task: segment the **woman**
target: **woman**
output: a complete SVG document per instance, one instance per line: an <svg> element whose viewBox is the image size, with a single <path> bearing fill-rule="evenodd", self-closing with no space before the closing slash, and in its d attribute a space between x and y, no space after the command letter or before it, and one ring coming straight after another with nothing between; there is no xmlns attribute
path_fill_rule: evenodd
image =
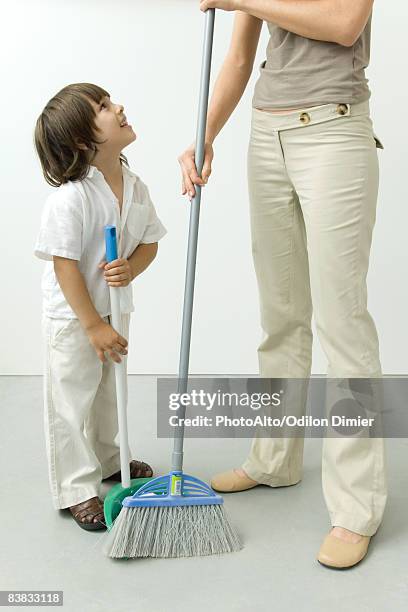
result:
<svg viewBox="0 0 408 612"><path fill-rule="evenodd" d="M194 144L179 157L182 173L182 194L195 195L194 185L204 185L210 176L214 140L238 104L251 74L263 20L268 22L270 40L254 93L248 164L252 249L259 290L261 318L264 337L258 351L261 377L309 378L311 372L312 334L311 328L312 306L319 338L329 363L328 377L381 377L377 331L367 308L366 276L375 217L379 175L376 147L384 148L374 134L368 100L371 94L364 71L369 62L372 0L345 0L340 3L329 0L201 0L200 9L237 10L230 47L215 84L208 112L205 161L201 179L194 164ZM317 558L321 564L335 568L351 567L363 559L382 519L387 496L383 438L324 438L321 482L333 529L325 536ZM304 438L267 439L254 438L249 456L241 468L214 475L211 484L218 491L242 491L258 485L289 486L301 481Z"/></svg>

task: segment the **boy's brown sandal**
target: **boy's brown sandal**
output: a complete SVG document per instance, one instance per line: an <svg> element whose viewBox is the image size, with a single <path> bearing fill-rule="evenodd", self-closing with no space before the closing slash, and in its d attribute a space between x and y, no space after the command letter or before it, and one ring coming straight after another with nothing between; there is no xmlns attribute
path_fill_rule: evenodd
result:
<svg viewBox="0 0 408 612"><path fill-rule="evenodd" d="M132 460L130 463L130 475L131 479L138 478L149 478L153 476L153 471L151 467L146 463L142 461ZM121 470L110 476L103 479L104 480L108 480L121 481Z"/></svg>
<svg viewBox="0 0 408 612"><path fill-rule="evenodd" d="M99 530L106 529L106 525L105 521L102 501L97 496L68 508L75 520L80 527L86 530Z"/></svg>

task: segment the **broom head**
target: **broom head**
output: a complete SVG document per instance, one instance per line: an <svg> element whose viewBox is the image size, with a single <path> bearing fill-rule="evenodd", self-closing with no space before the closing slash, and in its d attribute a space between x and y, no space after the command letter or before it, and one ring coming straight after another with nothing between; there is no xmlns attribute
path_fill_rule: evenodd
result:
<svg viewBox="0 0 408 612"><path fill-rule="evenodd" d="M217 494L204 482L192 476L187 475L180 471L173 471L166 475L155 478L146 483L131 496L125 497L122 502L122 509L108 532L104 551L110 558L160 557L173 557L198 556L237 551L243 548L236 533L229 523L223 504L223 498Z"/></svg>

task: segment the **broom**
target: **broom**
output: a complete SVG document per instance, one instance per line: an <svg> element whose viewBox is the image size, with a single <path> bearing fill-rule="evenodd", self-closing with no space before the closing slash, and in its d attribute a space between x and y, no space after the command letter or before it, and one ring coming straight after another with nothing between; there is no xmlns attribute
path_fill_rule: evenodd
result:
<svg viewBox="0 0 408 612"><path fill-rule="evenodd" d="M217 494L204 482L182 472L183 456L184 426L175 430L171 472L164 476L158 477L145 484L132 495L122 499L122 508L106 537L104 552L111 558L200 556L241 550L242 546L236 533L229 523L223 504L223 498ZM178 387L178 393L185 393L187 389L193 301L201 191L199 184L191 204L181 342ZM200 175L203 165L214 25L215 9L208 9L206 14L196 144L196 166ZM180 419L185 417L185 405L180 408Z"/></svg>
<svg viewBox="0 0 408 612"><path fill-rule="evenodd" d="M124 361L123 358L120 363L114 362L119 435L120 445L120 458L121 482L111 488L105 498L104 503L104 514L106 526L109 530L122 508L122 499L134 494L136 490L146 483L152 480L152 478L137 478L131 479L130 468L130 461L128 437L127 410L127 379ZM112 326L118 333L123 336L119 288L109 286L112 320ZM108 224L104 229L106 253L106 262L117 260L118 256L116 227Z"/></svg>

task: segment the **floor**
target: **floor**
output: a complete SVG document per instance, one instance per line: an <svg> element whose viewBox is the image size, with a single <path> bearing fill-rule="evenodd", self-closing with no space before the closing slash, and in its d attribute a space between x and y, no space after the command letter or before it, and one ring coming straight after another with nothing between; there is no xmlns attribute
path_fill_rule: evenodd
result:
<svg viewBox="0 0 408 612"><path fill-rule="evenodd" d="M54 511L49 494L42 420L42 377L5 377L0 377L0 397L3 426L0 453L2 501L0 590L63 590L65 611L160 612L208 611L214 612L313 611L396 612L408 609L408 528L405 519L408 508L407 439L388 440L389 496L383 524L372 541L367 556L361 564L348 571L337 571L324 568L315 559L322 539L330 527L321 489L320 474L321 440L305 440L304 478L297 486L274 489L262 486L243 493L225 495L225 505L232 523L237 527L245 546L240 553L197 558L114 561L102 555L104 532L86 532L78 527L68 512ZM155 439L155 378L131 376L129 380L129 417L130 441L135 457L150 461L158 474L168 472L172 441ZM212 473L239 465L246 455L250 440L190 440L186 441L185 471L208 481ZM102 497L110 486L105 483L101 491Z"/></svg>

